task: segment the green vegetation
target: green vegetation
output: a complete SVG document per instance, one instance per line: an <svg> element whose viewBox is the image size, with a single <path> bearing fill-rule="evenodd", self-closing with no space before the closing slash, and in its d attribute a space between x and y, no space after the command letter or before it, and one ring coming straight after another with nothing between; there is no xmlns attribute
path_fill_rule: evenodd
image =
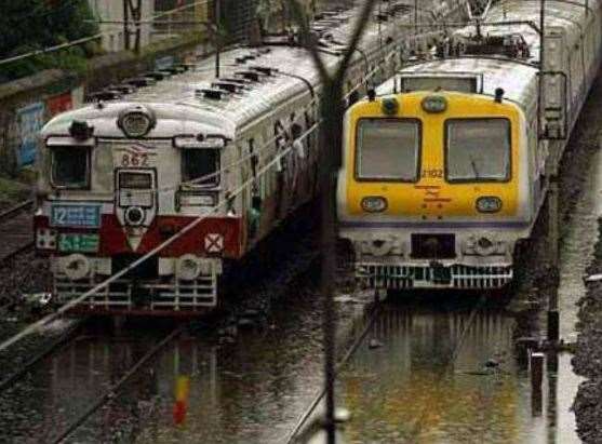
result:
<svg viewBox="0 0 602 444"><path fill-rule="evenodd" d="M93 19L87 0L0 0L0 59L35 51L96 34L98 30L97 25L88 21ZM72 47L52 53L39 55L0 66L0 82L16 79L49 68L60 68L74 70L83 69L86 58L94 54L97 44L91 43Z"/></svg>
<svg viewBox="0 0 602 444"><path fill-rule="evenodd" d="M0 177L0 212L5 210L18 203L30 197L31 193L31 184L32 178L23 179L28 181L27 183L17 180L4 178Z"/></svg>

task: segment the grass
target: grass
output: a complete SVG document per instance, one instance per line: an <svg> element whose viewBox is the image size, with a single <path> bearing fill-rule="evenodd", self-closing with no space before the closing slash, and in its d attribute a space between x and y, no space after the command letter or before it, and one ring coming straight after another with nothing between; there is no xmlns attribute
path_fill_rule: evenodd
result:
<svg viewBox="0 0 602 444"><path fill-rule="evenodd" d="M9 179L0 177L0 211L8 208L31 196L31 193L33 182L29 177L23 177L19 179Z"/></svg>

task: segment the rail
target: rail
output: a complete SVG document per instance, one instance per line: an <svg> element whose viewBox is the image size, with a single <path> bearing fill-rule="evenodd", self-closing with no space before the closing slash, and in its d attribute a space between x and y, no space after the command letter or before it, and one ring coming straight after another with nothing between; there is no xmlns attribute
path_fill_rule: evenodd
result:
<svg viewBox="0 0 602 444"><path fill-rule="evenodd" d="M0 248L0 267L18 255L33 248L34 244L32 236L24 240L19 237L21 236L11 236L7 243ZM34 206L34 200L26 200L16 205L1 213L0 214L0 230L3 225L9 223L22 214L22 213L30 211ZM27 235L27 229L31 233L31 228L26 225L20 225L21 234Z"/></svg>
<svg viewBox="0 0 602 444"><path fill-rule="evenodd" d="M16 371L1 381L0 382L0 393L11 387L19 380L33 369L41 361L62 347L75 337L81 327L85 323L85 319L82 319L75 322L62 334L57 338L47 345L38 353L30 359Z"/></svg>
<svg viewBox="0 0 602 444"><path fill-rule="evenodd" d="M180 336L187 328L187 324L181 324L168 335L163 340L153 347L133 366L114 384L109 387L99 398L74 421L56 437L49 441L55 444L58 444L62 442L78 430L85 422L91 416L106 403L115 398L118 392L141 368L155 357L169 344Z"/></svg>

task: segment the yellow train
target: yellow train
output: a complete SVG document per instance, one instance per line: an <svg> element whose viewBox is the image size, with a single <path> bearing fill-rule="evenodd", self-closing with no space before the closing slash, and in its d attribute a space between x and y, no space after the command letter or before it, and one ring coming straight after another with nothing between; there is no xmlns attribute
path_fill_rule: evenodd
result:
<svg viewBox="0 0 602 444"><path fill-rule="evenodd" d="M571 131L598 69L600 60L600 1L591 1L587 4L548 1L545 19L545 67L540 67L540 31L534 24L540 20L540 3L507 0L495 3L478 29L462 29L437 49L437 58L411 61L365 100L353 105L346 114L343 166L339 174L337 202L341 237L350 240L354 250L358 277L365 286L385 289L426 288L493 289L503 287L512 280L515 247L518 241L530 236Z"/></svg>

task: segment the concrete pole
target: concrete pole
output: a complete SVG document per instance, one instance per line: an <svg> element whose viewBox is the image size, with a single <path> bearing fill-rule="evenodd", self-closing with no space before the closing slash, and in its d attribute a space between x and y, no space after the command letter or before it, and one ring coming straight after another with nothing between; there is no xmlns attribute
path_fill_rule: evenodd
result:
<svg viewBox="0 0 602 444"><path fill-rule="evenodd" d="M535 352L530 354L530 368L532 396L532 415L535 417L541 416L542 412L542 396L543 374L545 357L544 353L539 352Z"/></svg>
<svg viewBox="0 0 602 444"><path fill-rule="evenodd" d="M550 177L548 204L548 253L549 257L550 273L554 280L558 281L559 255L559 222L558 201L559 197L558 176L555 174ZM549 342L558 342L559 338L559 325L560 317L559 312L558 289L557 281L551 286L551 291L548 297L547 330L547 337Z"/></svg>

